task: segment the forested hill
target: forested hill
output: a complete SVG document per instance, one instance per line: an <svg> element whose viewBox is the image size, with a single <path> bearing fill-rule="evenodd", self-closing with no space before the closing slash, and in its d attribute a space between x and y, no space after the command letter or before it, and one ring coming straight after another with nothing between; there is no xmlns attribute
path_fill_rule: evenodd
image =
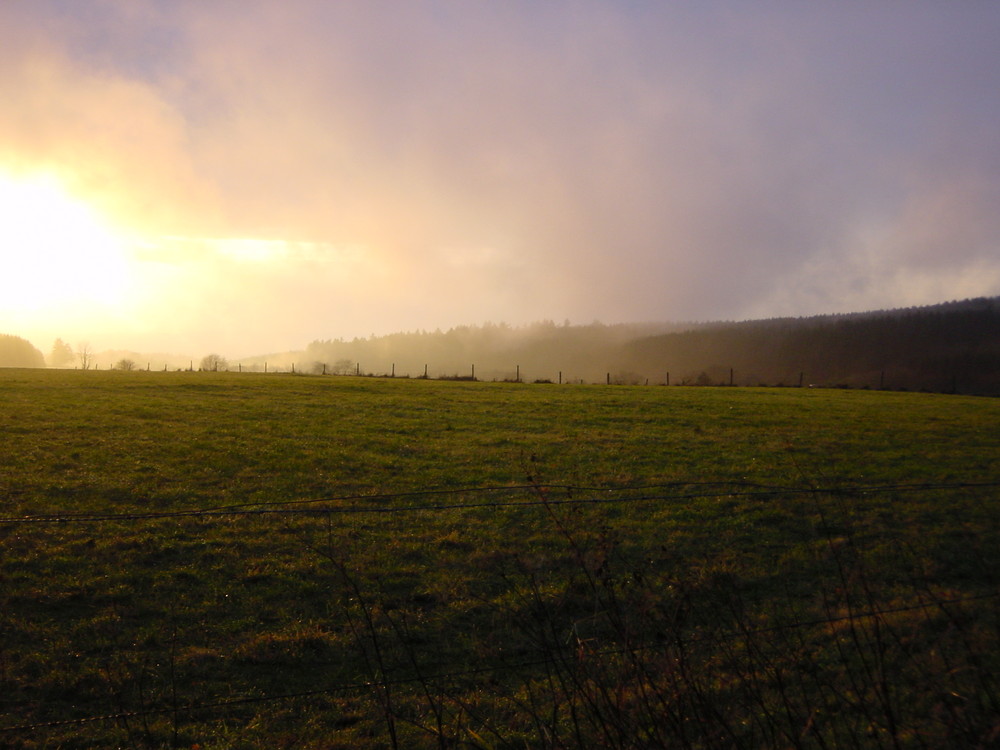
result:
<svg viewBox="0 0 1000 750"><path fill-rule="evenodd" d="M628 366L640 372L669 371L684 381L728 383L731 369L734 384L812 384L828 386L879 387L1000 394L1000 298L994 296L924 307L844 315L775 319L711 325L698 329L632 340L626 347Z"/></svg>
<svg viewBox="0 0 1000 750"><path fill-rule="evenodd" d="M398 333L385 336L345 340L314 341L303 353L302 366L314 370L324 364L329 372L383 374L422 376L426 370L429 377L472 377L482 380L545 379L588 382L603 381L609 368L620 369L626 344L634 340L670 331L686 330L689 326L674 324L632 324L606 325L599 323L581 326L545 321L522 327L488 323L481 326L459 326L446 331Z"/></svg>
<svg viewBox="0 0 1000 750"><path fill-rule="evenodd" d="M44 356L28 341L18 336L7 334L0 334L0 367L15 367L36 368L45 366Z"/></svg>
<svg viewBox="0 0 1000 750"><path fill-rule="evenodd" d="M462 326L445 331L404 333L349 340L314 341L302 354L299 367L316 371L404 376L471 377L483 380L547 380L569 382L665 383L669 376L670 384L813 385L927 390L1000 395L1000 296L923 307L840 315L697 324L573 325L544 322L522 327L504 325Z"/></svg>

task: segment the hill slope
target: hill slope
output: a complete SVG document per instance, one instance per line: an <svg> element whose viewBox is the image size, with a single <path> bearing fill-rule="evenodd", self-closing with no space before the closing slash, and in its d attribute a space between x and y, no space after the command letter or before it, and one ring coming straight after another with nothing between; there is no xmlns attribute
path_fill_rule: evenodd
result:
<svg viewBox="0 0 1000 750"><path fill-rule="evenodd" d="M471 376L486 380L536 380L641 383L681 384L791 385L806 384L1000 394L1000 298L980 298L925 307L840 315L699 324L563 325L545 322L519 328L504 325L462 326L447 331L404 333L353 340L314 341L301 355L301 370L421 376Z"/></svg>
<svg viewBox="0 0 1000 750"><path fill-rule="evenodd" d="M695 382L727 382L732 368L734 384L798 384L800 379L809 384L900 388L997 394L1000 390L1000 298L983 298L919 308L797 319L779 319L712 325L701 329L644 338L629 343L626 348L628 365L641 371L674 371L678 377Z"/></svg>
<svg viewBox="0 0 1000 750"><path fill-rule="evenodd" d="M20 337L6 334L0 334L0 367L11 367L32 368L45 367L45 360L41 352L28 341Z"/></svg>

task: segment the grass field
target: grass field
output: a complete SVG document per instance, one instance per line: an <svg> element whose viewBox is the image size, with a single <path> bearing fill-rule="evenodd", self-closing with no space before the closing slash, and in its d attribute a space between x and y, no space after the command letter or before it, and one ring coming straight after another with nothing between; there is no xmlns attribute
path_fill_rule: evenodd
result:
<svg viewBox="0 0 1000 750"><path fill-rule="evenodd" d="M988 747L1000 740L1000 513L1000 400L945 395L839 390L534 385L291 375L0 370L0 746L7 747L799 747Z"/></svg>

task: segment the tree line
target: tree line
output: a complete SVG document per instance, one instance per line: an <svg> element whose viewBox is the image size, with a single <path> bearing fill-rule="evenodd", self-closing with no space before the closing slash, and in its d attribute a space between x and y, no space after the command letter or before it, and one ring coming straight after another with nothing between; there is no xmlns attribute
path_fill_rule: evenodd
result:
<svg viewBox="0 0 1000 750"><path fill-rule="evenodd" d="M675 368L678 375L692 377L694 373L706 373L712 382L720 382L734 370L736 384L798 384L803 376L808 384L828 386L869 387L993 394L1000 394L1000 298L980 298L931 306L855 314L764 320L714 325L695 330L635 340L627 346L627 360L638 369Z"/></svg>
<svg viewBox="0 0 1000 750"><path fill-rule="evenodd" d="M804 385L887 388L1000 395L1000 297L961 300L930 306L837 315L704 323L572 324L544 321L525 326L489 323L432 331L420 331L350 339L316 340L303 350L273 357L296 365L297 372L324 374L368 374L419 377L602 383L693 385ZM48 358L22 337L0 334L0 367L76 366L86 370L94 364L94 354L87 343L74 348L57 339ZM234 363L215 353L198 361L202 370L262 369L256 359ZM114 358L117 369L143 369L133 353L122 353ZM194 358L183 369L196 369Z"/></svg>
<svg viewBox="0 0 1000 750"><path fill-rule="evenodd" d="M971 299L930 306L849 314L713 323L561 326L548 321L521 327L493 324L361 338L313 341L303 353L299 363L303 371L346 372L447 377L473 375L482 380L559 380L563 382L659 383L701 385L805 385L886 388L1000 395L1000 297Z"/></svg>
<svg viewBox="0 0 1000 750"><path fill-rule="evenodd" d="M16 367L33 368L46 367L45 356L27 340L17 336L8 334L0 334L0 367Z"/></svg>

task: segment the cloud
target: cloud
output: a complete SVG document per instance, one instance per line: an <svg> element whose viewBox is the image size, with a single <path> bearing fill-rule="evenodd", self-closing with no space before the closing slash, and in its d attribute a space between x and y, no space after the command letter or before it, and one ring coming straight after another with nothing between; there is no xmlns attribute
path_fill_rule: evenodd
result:
<svg viewBox="0 0 1000 750"><path fill-rule="evenodd" d="M185 125L183 117L164 102L150 85L122 78L83 73L57 53L40 54L34 50L22 58L5 62L0 79L0 95L6 103L6 114L0 123L0 159L9 170L58 173L71 189L124 225L135 225L143 231L163 231L168 228L209 226L214 198L211 185L200 179L185 146Z"/></svg>
<svg viewBox="0 0 1000 750"><path fill-rule="evenodd" d="M0 92L15 115L0 123L4 160L70 166L82 190L125 222L143 228L147 242L186 271L154 286L158 300L181 299L187 288L217 302L192 304L198 315L239 315L273 337L332 336L483 321L684 319L808 313L935 302L957 296L996 294L1000 231L994 216L1000 175L995 44L1000 12L988 6L808 7L793 3L671 5L372 3L147 3L47 4L3 13L40 33L1 53ZM309 253L258 249L261 258L217 258L222 239L274 242L273 248L326 248ZM241 307L246 296L273 312L271 323Z"/></svg>

